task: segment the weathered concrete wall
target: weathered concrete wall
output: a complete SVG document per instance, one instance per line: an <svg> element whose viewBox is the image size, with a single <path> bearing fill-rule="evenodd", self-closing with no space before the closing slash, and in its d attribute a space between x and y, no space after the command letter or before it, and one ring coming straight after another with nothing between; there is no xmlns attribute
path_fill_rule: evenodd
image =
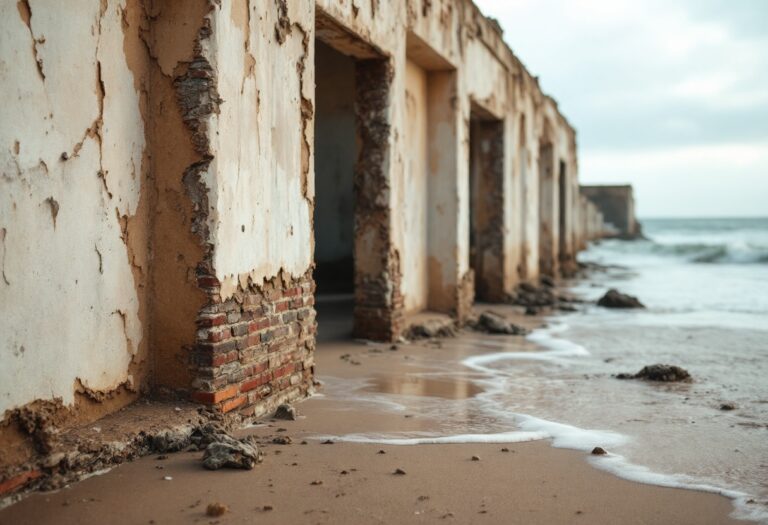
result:
<svg viewBox="0 0 768 525"><path fill-rule="evenodd" d="M147 102L143 91L147 59L135 20L136 10L122 1L89 1L70 5L25 0L0 4L0 88L6 99L0 110L0 170L0 242L2 246L2 278L0 282L0 386L0 420L6 411L42 400L70 407L83 398L99 401L126 391L137 392L147 377L147 326L145 296L148 284L147 213L145 126L143 114ZM99 406L90 408L98 416Z"/></svg>
<svg viewBox="0 0 768 525"><path fill-rule="evenodd" d="M403 276L402 288L406 312L419 311L427 308L429 300L428 251L429 237L429 155L428 151L429 137L429 124L428 105L429 85L427 72L409 59L405 68L405 111L409 116L404 129L404 172L401 197L403 217L400 227L403 239L401 255Z"/></svg>
<svg viewBox="0 0 768 525"><path fill-rule="evenodd" d="M313 158L310 147L313 143L314 57L313 41L314 11L303 1L273 2L263 8L246 0L232 0L217 6L212 15L212 34L206 54L218 75L218 93L223 102L210 118L210 134L214 156L210 168L204 175L204 182L209 189L208 225L214 247L213 265L225 299L231 297L238 286L245 286L248 280L258 283L277 275L281 270L295 276L304 275L312 261L312 251L306 248L312 244Z"/></svg>
<svg viewBox="0 0 768 525"><path fill-rule="evenodd" d="M501 30L468 0L342 2L337 0L197 0L188 2L121 0L63 5L24 0L2 8L0 84L16 103L3 106L0 229L2 324L2 392L1 409L53 398L72 406L80 394L97 403L112 394L127 403L142 386L161 386L184 392L220 411L265 412L281 401L305 395L311 390L315 330L313 265L316 242L322 244L316 260L352 249L355 256L355 333L361 337L394 340L404 332L405 314L432 309L465 319L476 291L470 256L470 224L492 233L492 256L483 260L483 275L494 275L497 300L503 300L520 281L571 270L591 220L579 197L575 131L503 41ZM477 116L492 124L492 139L479 141L495 151L481 166L493 174L484 189L494 210L485 221L470 221L470 129ZM355 204L353 238L340 235L345 222L333 213L334 228L321 229L326 217L315 222L315 160L333 166L341 173L330 199ZM334 91L340 120L315 114L328 77L315 82L316 73L353 80L354 92ZM349 57L332 66L314 56L318 41ZM40 301L51 307L40 320ZM315 146L315 121L322 136Z"/></svg>
<svg viewBox="0 0 768 525"><path fill-rule="evenodd" d="M606 226L612 226L614 230L613 235L623 237L633 237L639 233L635 214L635 208L633 190L630 185L616 186L580 186L580 193L596 205L597 209L601 212Z"/></svg>
<svg viewBox="0 0 768 525"><path fill-rule="evenodd" d="M195 370L193 399L225 412L239 410L248 415L264 413L280 403L306 395L312 384L313 353L316 333L312 273L313 250L314 166L314 10L304 2L276 2L261 7L247 0L213 3L209 16L211 33L201 44L201 57L215 73L216 91L201 106L215 105L216 111L204 114L199 124L210 151L198 174L207 207L204 218L210 249L206 274L197 278L209 298L198 318L199 329L193 359Z"/></svg>

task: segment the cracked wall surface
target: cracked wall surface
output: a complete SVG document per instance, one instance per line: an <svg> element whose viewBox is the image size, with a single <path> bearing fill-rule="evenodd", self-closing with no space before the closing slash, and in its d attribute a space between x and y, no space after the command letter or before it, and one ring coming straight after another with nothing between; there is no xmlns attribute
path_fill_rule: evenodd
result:
<svg viewBox="0 0 768 525"><path fill-rule="evenodd" d="M213 14L213 35L208 52L214 68L232 73L219 75L219 93L224 102L210 122L215 157L205 176L205 183L210 189L208 222L214 247L213 263L224 299L229 297L250 279L255 282L277 275L281 270L297 277L304 274L312 262L313 164L310 148L313 143L314 51L311 37L314 25L314 9L305 0L261 2L238 0L220 3Z"/></svg>
<svg viewBox="0 0 768 525"><path fill-rule="evenodd" d="M573 271L576 251L602 227L602 216L579 196L576 132L505 43L501 30L468 0L187 0L92 0L60 5L40 0L23 0L0 5L0 85L9 102L0 108L0 303L8 314L0 318L0 414L41 406L66 411L78 406L95 407L90 416L120 407L148 387L167 387L218 409L259 415L280 401L305 396L311 389L316 328L314 306L314 204L315 38L355 59L355 127L360 150L354 173L355 334L391 341L403 334L406 314L428 309L449 313L461 322L469 313L477 285L470 261L470 129L474 110L494 124L493 182L488 189L494 209L483 229L492 233L492 256L483 260L483 275L493 276L494 300L504 300L521 280L536 280L542 267L546 273Z"/></svg>
<svg viewBox="0 0 768 525"><path fill-rule="evenodd" d="M144 311L142 305L146 284L146 245L132 250L123 221L133 221L131 236L145 237L147 217L141 205L146 166L142 97L135 85L140 82L123 50L137 41L137 33L125 27L126 1L80 2L63 9L42 1L24 0L0 5L0 84L7 100L0 110L0 170L0 230L2 234L2 265L0 335L0 414L39 399L60 400L64 406L74 406L79 391L108 392L123 388L139 389L147 373Z"/></svg>
<svg viewBox="0 0 768 525"><path fill-rule="evenodd" d="M480 106L488 116L499 120L503 127L503 183L496 188L503 198L502 227L503 256L499 262L503 293L512 293L520 280L535 280L539 274L542 251L558 252L557 257L572 265L575 255L575 222L567 219L561 236L557 223L546 240L541 240L539 151L541 138L545 133L545 122L549 122L554 163L564 162L567 167L567 218L574 214L577 203L573 196L577 185L576 132L559 111L556 102L541 91L539 84L507 46L497 23L484 17L469 0L404 0L390 3L385 7L360 1L345 2L318 0L317 5L327 18L390 58L393 67L391 141L393 156L388 171L393 222L392 241L402 261L402 292L407 312L427 308L454 313L459 309L459 288L467 286L465 276L469 265L468 174L470 113L472 105ZM410 62L428 72L455 71L456 77L453 100L444 110L443 117L456 110L459 123L453 132L436 141L451 159L448 166L435 171L444 178L447 169L456 173L436 187L437 193L431 204L425 199L411 168L421 162L411 154L414 149L425 149L408 141L419 114L412 111L414 87L408 88ZM432 251L442 257L432 263L439 274L429 272L432 283L424 283L420 244L430 244L440 247ZM438 217L445 213L445 220L425 233L419 230L417 218L425 213ZM426 141L434 140L439 130L431 126ZM416 209L403 205L404 199L422 203ZM524 119L525 140L521 142L520 123ZM429 300L430 290L441 290Z"/></svg>

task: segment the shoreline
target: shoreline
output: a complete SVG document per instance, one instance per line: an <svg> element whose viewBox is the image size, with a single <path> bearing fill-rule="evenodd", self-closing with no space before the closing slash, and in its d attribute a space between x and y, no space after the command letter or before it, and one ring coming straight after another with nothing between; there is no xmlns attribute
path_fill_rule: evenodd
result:
<svg viewBox="0 0 768 525"><path fill-rule="evenodd" d="M222 523L299 521L340 523L448 520L493 523L568 523L580 520L590 523L609 523L641 517L645 523L734 523L732 500L719 495L684 489L659 487L626 480L593 465L585 453L555 448L551 439L505 445L482 443L401 446L336 442L325 446L316 437L328 434L399 431L423 432L436 426L427 414L402 414L363 407L345 406L344 401L329 399L321 394L296 405L303 415L298 421L272 421L240 431L255 435L262 444L266 460L251 471L204 471L200 465L201 452L172 454L160 462L150 455L52 493L35 493L0 511L0 523L96 523L103 520L105 509L120 509L114 523L184 523L206 519L205 505L218 501L231 509L219 519ZM396 352L386 346L352 341L319 343L317 358L320 377L379 378L372 388L384 394L423 387L427 397L446 400L464 399L478 394L464 382L427 380L420 385L398 383L404 362L410 371L420 370L409 361L444 358L447 350L438 339L399 344ZM532 329L548 323L544 315L528 316L519 313L519 307L480 304L475 309L500 311L511 321ZM130 497L118 488L126 483L140 488L143 504L137 509L133 489ZM273 445L272 438L288 435L291 445ZM502 338L530 348L535 344L518 337ZM499 337L472 332L469 337L499 341ZM400 467L407 475L392 474Z"/></svg>

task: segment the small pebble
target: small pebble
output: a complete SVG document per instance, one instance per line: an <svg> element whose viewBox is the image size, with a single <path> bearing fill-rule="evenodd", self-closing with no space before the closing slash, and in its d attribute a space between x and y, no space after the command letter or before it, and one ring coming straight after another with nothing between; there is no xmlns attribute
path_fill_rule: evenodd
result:
<svg viewBox="0 0 768 525"><path fill-rule="evenodd" d="M174 479L170 476L165 476L163 479L163 480L168 481L170 481Z"/></svg>
<svg viewBox="0 0 768 525"><path fill-rule="evenodd" d="M405 475L406 473L403 469L399 468L397 468L394 472L395 475Z"/></svg>
<svg viewBox="0 0 768 525"><path fill-rule="evenodd" d="M592 450L591 454L594 455L606 455L607 453L608 452L604 449L600 447L596 447Z"/></svg>
<svg viewBox="0 0 768 525"><path fill-rule="evenodd" d="M480 457L476 455L473 455L471 459L473 461L480 461Z"/></svg>
<svg viewBox="0 0 768 525"><path fill-rule="evenodd" d="M321 480L315 480L310 483L310 484L314 486L322 485L323 483L323 481Z"/></svg>
<svg viewBox="0 0 768 525"><path fill-rule="evenodd" d="M383 450L380 450L376 453L379 454L385 454L387 453Z"/></svg>
<svg viewBox="0 0 768 525"><path fill-rule="evenodd" d="M505 452L505 453L509 452L509 448L504 447L504 448L501 449L501 452Z"/></svg>
<svg viewBox="0 0 768 525"><path fill-rule="evenodd" d="M209 503L206 509L206 514L211 517L218 517L224 515L228 511L228 507L226 505L217 502L213 503Z"/></svg>

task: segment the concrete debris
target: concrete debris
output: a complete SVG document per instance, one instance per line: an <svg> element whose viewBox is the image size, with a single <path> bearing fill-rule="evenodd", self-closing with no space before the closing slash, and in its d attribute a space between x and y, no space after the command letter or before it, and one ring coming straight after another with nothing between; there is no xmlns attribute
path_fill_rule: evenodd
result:
<svg viewBox="0 0 768 525"><path fill-rule="evenodd" d="M510 304L526 307L528 311L532 311L538 313L539 308L552 307L556 307L561 303L569 303L580 302L576 299L566 295L558 295L552 279L543 277L541 286L536 286L532 283L526 282L519 284L514 294L507 297Z"/></svg>
<svg viewBox="0 0 768 525"><path fill-rule="evenodd" d="M273 417L276 419L289 420L293 421L298 419L298 412L296 408L289 404L282 404L278 406L278 407Z"/></svg>
<svg viewBox="0 0 768 525"><path fill-rule="evenodd" d="M528 334L528 330L512 323L506 320L503 316L491 311L486 311L481 314L473 325L473 329L491 334L524 335Z"/></svg>
<svg viewBox="0 0 768 525"><path fill-rule="evenodd" d="M646 308L636 297L622 293L615 289L610 289L605 295L598 300L597 305L608 308Z"/></svg>
<svg viewBox="0 0 768 525"><path fill-rule="evenodd" d="M633 374L622 373L615 376L619 379L636 379L659 382L692 382L692 378L687 370L677 366L662 364L653 364L655 365L646 366L637 373Z"/></svg>
<svg viewBox="0 0 768 525"><path fill-rule="evenodd" d="M428 319L423 322L412 324L408 329L405 336L410 340L429 339L441 337L454 337L456 334L456 329L455 322L450 319Z"/></svg>
<svg viewBox="0 0 768 525"><path fill-rule="evenodd" d="M213 442L206 447L203 459L203 465L206 469L213 470L217 470L221 468L245 469L249 470L262 461L263 457L254 438L250 436L241 440L237 440L228 436L222 436L220 441Z"/></svg>
<svg viewBox="0 0 768 525"><path fill-rule="evenodd" d="M515 296L512 303L522 306L531 307L546 307L553 306L557 301L556 295L552 289L548 287L537 287L530 283L525 282L518 285Z"/></svg>
<svg viewBox="0 0 768 525"><path fill-rule="evenodd" d="M190 443L190 433L182 430L169 430L150 437L149 440L151 444L150 447L153 452L160 453L169 453L178 452L185 449Z"/></svg>

